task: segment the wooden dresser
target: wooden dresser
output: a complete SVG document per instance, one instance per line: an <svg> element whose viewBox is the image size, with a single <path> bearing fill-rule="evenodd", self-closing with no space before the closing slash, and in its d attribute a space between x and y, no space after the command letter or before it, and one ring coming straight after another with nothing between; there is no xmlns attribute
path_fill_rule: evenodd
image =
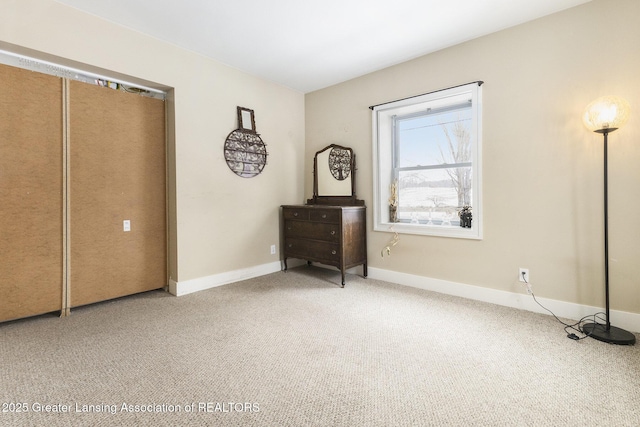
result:
<svg viewBox="0 0 640 427"><path fill-rule="evenodd" d="M342 272L342 288L345 284L345 270L354 266L363 265L363 276L367 277L366 228L366 206L293 205L282 205L282 211L284 228L283 232L284 236L283 252L284 270L287 271L287 258L297 258L337 267Z"/></svg>

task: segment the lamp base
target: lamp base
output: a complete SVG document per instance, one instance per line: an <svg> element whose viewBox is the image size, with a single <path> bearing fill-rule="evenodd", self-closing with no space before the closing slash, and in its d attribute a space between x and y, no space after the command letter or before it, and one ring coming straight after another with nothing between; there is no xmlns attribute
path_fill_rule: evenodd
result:
<svg viewBox="0 0 640 427"><path fill-rule="evenodd" d="M624 345L634 345L636 341L635 335L625 330L612 326L607 332L605 325L593 323L588 323L582 326L583 332L588 335L597 340L613 344Z"/></svg>

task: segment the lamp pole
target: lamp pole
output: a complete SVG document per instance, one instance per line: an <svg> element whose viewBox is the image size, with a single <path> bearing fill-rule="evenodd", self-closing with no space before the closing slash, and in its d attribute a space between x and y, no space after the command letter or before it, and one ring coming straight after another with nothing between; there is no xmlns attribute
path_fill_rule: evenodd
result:
<svg viewBox="0 0 640 427"><path fill-rule="evenodd" d="M596 322L584 324L582 328L583 332L595 339L608 343L624 345L631 345L635 344L636 339L634 334L623 329L611 326L610 321L609 275L608 218L608 134L618 129L607 127L595 130L595 132L603 134L604 138L604 244L605 278L605 326Z"/></svg>
<svg viewBox="0 0 640 427"><path fill-rule="evenodd" d="M609 271L608 236L608 158L608 134L618 128L613 128L611 129L604 129L595 131L604 135L604 213L604 236L605 278L605 311L606 323L605 330L609 332L611 328L610 321L610 312L609 289Z"/></svg>

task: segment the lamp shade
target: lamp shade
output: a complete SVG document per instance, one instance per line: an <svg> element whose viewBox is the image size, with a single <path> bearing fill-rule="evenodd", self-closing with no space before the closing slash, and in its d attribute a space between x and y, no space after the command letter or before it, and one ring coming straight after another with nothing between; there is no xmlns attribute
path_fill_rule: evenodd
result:
<svg viewBox="0 0 640 427"><path fill-rule="evenodd" d="M583 122L588 129L595 132L609 129L614 130L619 128L625 124L628 119L630 107L627 101L621 98L610 96L605 96L592 101L586 108L583 117Z"/></svg>

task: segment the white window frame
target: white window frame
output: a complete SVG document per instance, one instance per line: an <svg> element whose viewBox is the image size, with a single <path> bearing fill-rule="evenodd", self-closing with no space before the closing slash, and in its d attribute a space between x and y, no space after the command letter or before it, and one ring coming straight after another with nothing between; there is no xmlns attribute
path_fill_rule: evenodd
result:
<svg viewBox="0 0 640 427"><path fill-rule="evenodd" d="M372 111L373 159L373 205L374 231L383 231L400 233L481 240L483 238L482 191L482 82L471 83L371 107ZM436 108L458 102L465 97L472 102L472 120L470 140L471 146L472 180L472 228L464 228L457 226L447 226L390 222L388 203L393 174L393 150L394 143L392 126L393 116L404 115L430 108Z"/></svg>

